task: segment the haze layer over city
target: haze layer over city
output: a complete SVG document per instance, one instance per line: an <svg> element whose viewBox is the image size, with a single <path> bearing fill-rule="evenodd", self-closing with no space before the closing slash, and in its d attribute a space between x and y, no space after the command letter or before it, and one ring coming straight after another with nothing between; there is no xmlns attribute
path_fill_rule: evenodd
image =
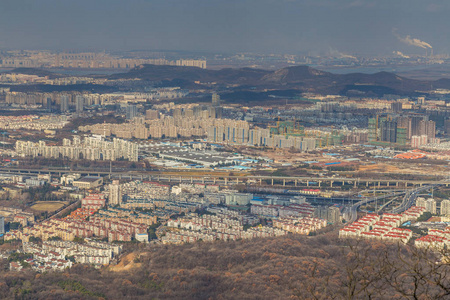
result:
<svg viewBox="0 0 450 300"><path fill-rule="evenodd" d="M449 4L443 1L293 0L189 1L173 0L89 1L19 0L0 3L0 299L447 299L450 292L449 261L450 229L450 79Z"/></svg>

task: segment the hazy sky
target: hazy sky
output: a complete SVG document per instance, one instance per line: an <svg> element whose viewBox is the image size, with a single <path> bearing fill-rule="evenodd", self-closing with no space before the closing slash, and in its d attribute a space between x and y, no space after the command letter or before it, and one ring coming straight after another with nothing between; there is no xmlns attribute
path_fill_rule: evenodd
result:
<svg viewBox="0 0 450 300"><path fill-rule="evenodd" d="M425 49L412 45L422 41L430 44L436 53L450 53L450 1L446 0L280 0L0 0L0 48L45 49L72 50L80 49L101 50L163 49L178 50L196 50L218 52L304 53L310 51L314 53L339 52L351 54L383 54L401 51L406 54L425 53Z"/></svg>

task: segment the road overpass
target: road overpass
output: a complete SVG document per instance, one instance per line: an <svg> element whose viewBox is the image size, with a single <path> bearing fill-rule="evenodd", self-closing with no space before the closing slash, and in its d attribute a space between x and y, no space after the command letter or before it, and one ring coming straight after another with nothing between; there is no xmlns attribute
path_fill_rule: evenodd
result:
<svg viewBox="0 0 450 300"><path fill-rule="evenodd" d="M115 171L111 172L105 171L81 170L71 171L67 169L40 169L10 168L0 167L0 174L32 175L43 174L61 175L68 173L78 173L82 175L102 176L119 179L133 179L153 181L192 183L209 183L223 185L244 183L247 184L287 186L294 187L300 186L311 187L333 187L345 185L361 186L386 187L404 188L431 185L436 183L436 180L430 179L407 180L393 179L361 178L333 177L301 176L265 176L248 174L234 175L232 173L226 174L222 173L218 174L210 173L206 175L195 173L186 172L166 171ZM450 179L439 182L446 186L450 186Z"/></svg>
<svg viewBox="0 0 450 300"><path fill-rule="evenodd" d="M391 211L393 213L401 213L405 211L411 207L415 202L416 198L419 193L423 191L440 185L435 182L433 184L414 188L408 191L407 190L400 192L392 193L375 197L368 198L358 202L351 206L345 217L348 219L348 223L351 223L357 220L357 211L361 206L381 199L398 196L404 194L405 194L402 203Z"/></svg>
<svg viewBox="0 0 450 300"><path fill-rule="evenodd" d="M351 206L346 216L345 217L348 221L348 223L351 223L357 220L357 212L360 207L369 203L383 199L393 197L399 196L404 194L408 192L406 191L398 191L400 192L396 192L382 195L374 197L367 198L360 201Z"/></svg>

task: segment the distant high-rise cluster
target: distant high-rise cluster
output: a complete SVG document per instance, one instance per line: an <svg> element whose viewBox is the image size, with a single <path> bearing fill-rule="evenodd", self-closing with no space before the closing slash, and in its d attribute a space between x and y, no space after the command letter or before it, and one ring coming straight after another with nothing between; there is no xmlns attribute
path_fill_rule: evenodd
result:
<svg viewBox="0 0 450 300"><path fill-rule="evenodd" d="M426 116L413 114L411 115L401 116L394 115L382 116L378 116L369 119L369 141L374 142L379 142L396 143L402 145L410 143L412 147L417 147L434 141L436 136L436 124L433 120L428 120Z"/></svg>
<svg viewBox="0 0 450 300"><path fill-rule="evenodd" d="M278 148L293 148L306 151L315 149L316 145L316 139L307 137L295 136L288 136L280 134L271 134L270 129L266 129L260 128L250 129L248 122L244 121L228 120L223 119L221 124L208 128L208 141L213 142L249 145L254 146L264 146Z"/></svg>
<svg viewBox="0 0 450 300"><path fill-rule="evenodd" d="M319 130L311 130L305 131L304 128L298 128L293 121L278 122L275 126L267 126L270 128L250 128L249 122L238 120L221 119L216 125L208 128L208 142L223 143L263 147L280 148L292 148L297 150L306 151L313 150L317 147L324 147L334 145L340 145L344 143L359 143L367 140L367 133L355 131L340 132L336 131L330 132L326 132Z"/></svg>
<svg viewBox="0 0 450 300"><path fill-rule="evenodd" d="M180 66L195 67L206 69L206 60L186 59L171 60L163 59L143 59L121 58L113 57L103 53L94 53L90 52L88 53L61 53L56 55L56 59L52 65L53 67L74 68L98 68L121 69L125 69L134 68L144 64Z"/></svg>
<svg viewBox="0 0 450 300"><path fill-rule="evenodd" d="M128 139L132 138L145 139L152 138L156 139L163 138L170 138L200 136L205 136L208 128L220 121L221 111L220 107L209 107L195 106L183 109L177 108L173 110L173 116L164 115L155 110L147 110L144 117L136 117L137 113L135 105L128 105L126 113L127 119L133 119L128 123L119 124L101 123L92 125L82 126L78 128L81 131L89 131L92 133L106 136L115 135L116 137Z"/></svg>
<svg viewBox="0 0 450 300"><path fill-rule="evenodd" d="M46 145L45 141L39 141L37 144L30 141L17 141L15 147L17 154L21 156L52 158L58 159L59 158L95 160L109 160L114 161L120 159L125 159L131 161L138 161L138 145L135 143L116 138L114 138L112 142L106 141L98 137L86 137L82 142L79 136L74 136L73 141L67 139L63 139L63 146L54 146Z"/></svg>
<svg viewBox="0 0 450 300"><path fill-rule="evenodd" d="M71 53L51 53L47 51L20 51L22 52L9 51L9 55L5 56L0 56L0 67L15 68L26 67L31 68L50 67L65 68L82 68L86 69L93 68L124 69L133 68L145 64L164 65L206 68L206 60L198 59L185 59L169 60L162 58L151 59L135 58L125 58L117 57L104 53L87 52Z"/></svg>

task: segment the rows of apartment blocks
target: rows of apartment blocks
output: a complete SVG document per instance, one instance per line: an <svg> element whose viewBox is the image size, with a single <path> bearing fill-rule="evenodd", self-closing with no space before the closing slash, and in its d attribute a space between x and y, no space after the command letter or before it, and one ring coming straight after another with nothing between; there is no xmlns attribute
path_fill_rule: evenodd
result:
<svg viewBox="0 0 450 300"><path fill-rule="evenodd" d="M23 251L26 253L38 253L46 257L56 256L59 259L64 259L67 257L74 257L76 263L85 263L103 265L109 264L112 259L119 256L122 251L122 247L121 245L102 242L86 238L84 243L80 243L68 241L44 241L41 246L37 244L29 242L23 242Z"/></svg>
<svg viewBox="0 0 450 300"><path fill-rule="evenodd" d="M208 142L219 143L226 143L255 146L265 146L275 148L293 148L305 151L314 150L316 147L316 138L301 137L280 135L271 135L270 129L260 129L262 128L249 129L247 123L240 127L237 123L232 126L212 126L207 129L207 134Z"/></svg>
<svg viewBox="0 0 450 300"><path fill-rule="evenodd" d="M44 57L43 56L13 57L2 57L0 60L0 67L13 68L20 68L24 67L31 68L49 67L66 68L88 68L127 69L134 68L146 64L196 67L206 69L206 60L190 59L186 59L168 60L163 58L153 59L137 59L119 58L113 57L103 53L60 53L58 54L49 54Z"/></svg>
<svg viewBox="0 0 450 300"><path fill-rule="evenodd" d="M139 139L145 139L152 138L157 139L165 137L166 138L188 137L197 136L205 136L205 130L201 128L189 127L181 127L173 125L169 125L165 126L163 121L158 121L151 124L132 123L116 124L100 124L84 126L81 126L77 129L82 132L89 132L93 134L98 134L106 136L111 136L113 135L119 138L128 139L134 138Z"/></svg>
<svg viewBox="0 0 450 300"><path fill-rule="evenodd" d="M30 242L26 242L22 243L22 249L24 253L33 253L34 258L36 258L42 261L48 261L51 259L56 259L61 260L66 259L66 255L58 251L51 251L53 250L45 251L49 248L45 249L44 250L44 245L40 246L37 244Z"/></svg>
<svg viewBox="0 0 450 300"><path fill-rule="evenodd" d="M187 229L177 229L169 231L160 239L164 243L170 243L195 242L201 240L206 241L225 240L223 241L242 239L249 239L261 237L269 237L286 235L287 231L271 227L263 226L259 227L253 227L244 231L237 228L223 228L219 231L216 231L206 228L202 231L198 231Z"/></svg>
<svg viewBox="0 0 450 300"><path fill-rule="evenodd" d="M188 91L177 88L155 88L152 92L144 93L114 93L96 94L98 93L60 92L45 93L37 92L16 92L5 89L0 90L2 98L3 96L6 104L17 105L37 105L45 107L50 107L51 105L55 105L59 107L60 111L64 112L68 111L70 107L75 107L76 111L81 111L88 106L99 106L119 104L145 102L148 100L169 99L173 99L185 97L188 93Z"/></svg>
<svg viewBox="0 0 450 300"><path fill-rule="evenodd" d="M134 118L131 123L117 124L113 124L109 123L80 126L77 130L84 132L89 132L106 136L114 135L120 138L124 138L128 139L133 138L141 139L156 138L161 138L163 137L170 138L200 136L205 136L209 127L214 126L223 126L227 124L235 124L240 122L238 121L223 119L216 119L216 115L206 110L202 111L205 113L199 117L189 116L184 117L175 115L171 116L162 115L154 118L154 110L150 110L151 113L147 113L145 118Z"/></svg>
<svg viewBox="0 0 450 300"><path fill-rule="evenodd" d="M219 191L219 185L193 184L186 184L182 183L171 187L157 182L141 181L137 180L128 182L119 185L121 195L126 195L127 201L139 200L143 199L174 200L179 200L183 202L198 202L197 199L200 201L198 194L204 193L204 195L217 195ZM110 190L114 185L109 185L106 190ZM182 190L186 193L181 193ZM229 191L234 193L235 191ZM223 195L222 199L224 199Z"/></svg>
<svg viewBox="0 0 450 300"><path fill-rule="evenodd" d="M154 199L139 197L128 198L126 195L126 201L120 205L121 208L134 209L138 208L155 210L152 214L158 214L158 217L162 218L170 212L183 213L193 212L203 208L210 204L221 204L226 203L226 194L209 193L205 193L203 198L197 195L183 194L176 196L174 196L170 199ZM228 205L241 205L237 202L231 201ZM244 203L249 203L248 198Z"/></svg>
<svg viewBox="0 0 450 300"><path fill-rule="evenodd" d="M130 200L135 199L169 199L170 186L162 184L155 182L149 182L136 180L132 181L122 184L120 184L121 188L121 192L123 195L127 195Z"/></svg>
<svg viewBox="0 0 450 300"><path fill-rule="evenodd" d="M425 199L427 198L421 197L417 197L416 202L416 206L425 208L425 212L428 212L432 214L437 214L437 203L435 199L431 198ZM440 210L439 208L440 215L450 215L450 200L446 199L445 199L440 202Z"/></svg>
<svg viewBox="0 0 450 300"><path fill-rule="evenodd" d="M135 199L131 200L130 197L127 202L123 203L119 199L113 200L110 194L109 205L120 205L121 207L109 207L104 209L106 201L103 194L91 194L81 200L81 208L85 211L93 210L98 213L92 218L107 220L115 222L124 221L130 221L135 223L144 224L148 226L156 223L158 219L166 219L175 214L192 212L203 207L202 203L190 202L161 200L159 199ZM133 208L141 208L155 210L151 214L130 209ZM74 215L77 220L79 215ZM86 215L82 210L81 214ZM142 234L142 232L138 232L137 234ZM111 186L116 186L114 183ZM110 192L113 190L110 188Z"/></svg>
<svg viewBox="0 0 450 300"><path fill-rule="evenodd" d="M56 92L50 93L28 92L5 92L5 101L7 104L26 105L40 105L44 107L50 107L52 104L59 105L62 112L68 111L70 106L77 106L104 105L110 102L115 102L112 100L118 98L120 99L118 95L110 94L101 95L97 94L62 93Z"/></svg>
<svg viewBox="0 0 450 300"><path fill-rule="evenodd" d="M95 84L103 84L108 80L104 78L98 79L100 78L84 77L67 77L57 78L51 79L47 76L42 77L37 75L33 75L12 73L13 74L0 74L0 83L6 83L25 84L32 83L36 84L59 85L86 84L90 83Z"/></svg>
<svg viewBox="0 0 450 300"><path fill-rule="evenodd" d="M166 220L170 218L170 216L177 214L195 212L196 210L203 209L206 205L205 206L206 201L192 202L186 202L170 200L146 199L134 198L136 199L128 200L121 204L121 208L130 209L149 209L153 210L151 214L156 217L160 220Z"/></svg>
<svg viewBox="0 0 450 300"><path fill-rule="evenodd" d="M279 228L288 232L293 233L305 235L309 235L311 233L321 229L327 226L327 221L322 219L306 217L297 217L292 216L288 217L274 219L272 221L274 228Z"/></svg>
<svg viewBox="0 0 450 300"><path fill-rule="evenodd" d="M115 221L105 218L105 216L91 216L89 221L77 221L53 219L43 222L32 227L26 227L21 230L14 230L7 233L4 235L5 240L21 240L27 242L29 241L31 237L38 237L45 241L53 237L58 237L66 241L70 241L77 237L83 238L96 236L102 238L107 238L109 242L116 241L131 241L137 234L146 233L148 227L147 225L119 219Z"/></svg>
<svg viewBox="0 0 450 300"><path fill-rule="evenodd" d="M52 67L75 68L96 68L119 69L129 69L138 67L145 64L162 65L177 66L196 67L206 69L206 60L182 59L177 60L155 59L135 59L115 58L105 57L103 56L99 57L95 54L87 55L61 54L57 56L55 63Z"/></svg>
<svg viewBox="0 0 450 300"><path fill-rule="evenodd" d="M29 253L33 253L33 257L25 260L24 262L30 266L32 270L36 271L41 273L51 271L63 271L68 268L72 268L72 261L66 259L60 254L55 252L51 252L47 254L43 254L37 251L30 252L36 249L26 249L30 251ZM21 263L15 262L10 262L10 270L14 270L19 271L23 268Z"/></svg>
<svg viewBox="0 0 450 300"><path fill-rule="evenodd" d="M116 222L120 220L125 219L135 223L144 224L149 226L157 223L157 217L153 215L129 209L122 208L118 207L109 207L106 209L102 209L98 210L97 215L102 218L107 218Z"/></svg>
<svg viewBox="0 0 450 300"><path fill-rule="evenodd" d="M235 240L240 238L247 239L259 237L279 236L287 234L288 232L300 234L308 234L325 227L327 223L325 220L307 217L289 217L273 220L273 227L263 226L253 227L244 231L243 226L243 222L234 218L224 215L210 216L212 215L204 215L200 217L196 216L189 218L182 218L175 220L168 220L167 226L175 229L168 232L166 236L161 239L166 243L175 242L192 242L200 239L211 241L218 239L223 240Z"/></svg>
<svg viewBox="0 0 450 300"><path fill-rule="evenodd" d="M243 221L226 216L216 215L204 215L200 216L194 216L190 218L181 218L177 220L169 220L167 224L168 227L191 229L192 230L201 230L202 228L217 229L217 230L224 229L233 228L243 230Z"/></svg>
<svg viewBox="0 0 450 300"><path fill-rule="evenodd" d="M98 137L86 137L82 142L79 136L74 136L72 143L69 139L63 139L63 146L54 146L46 145L46 141L40 141L36 143L29 141L16 141L15 148L18 155L23 157L27 156L36 157L40 156L46 158L67 158L75 160L79 159L96 160L110 160L114 161L122 158L131 161L138 161L138 145L135 143L116 138L114 138L112 142L106 141Z"/></svg>
<svg viewBox="0 0 450 300"><path fill-rule="evenodd" d="M401 214L383 214L381 218L379 215L371 214L367 215L356 221L348 225L339 231L339 238L362 238L379 240L398 241L406 244L412 238L412 230L399 228L404 222L408 221L415 220L425 212L425 208L421 207L413 206L403 213Z"/></svg>
<svg viewBox="0 0 450 300"><path fill-rule="evenodd" d="M4 216L7 221L17 222L21 224L22 226L26 226L34 224L35 219L33 213L28 212L24 212L22 209L14 208L10 207L0 206L0 215Z"/></svg>
<svg viewBox="0 0 450 300"><path fill-rule="evenodd" d="M9 130L18 130L22 129L43 131L48 130L60 129L64 127L68 122L67 116L44 116L27 115L23 116L4 116L0 117L0 129Z"/></svg>
<svg viewBox="0 0 450 300"><path fill-rule="evenodd" d="M428 229L428 234L415 240L415 244L417 247L430 249L443 250L450 248L450 228L448 225L444 230L434 229Z"/></svg>

